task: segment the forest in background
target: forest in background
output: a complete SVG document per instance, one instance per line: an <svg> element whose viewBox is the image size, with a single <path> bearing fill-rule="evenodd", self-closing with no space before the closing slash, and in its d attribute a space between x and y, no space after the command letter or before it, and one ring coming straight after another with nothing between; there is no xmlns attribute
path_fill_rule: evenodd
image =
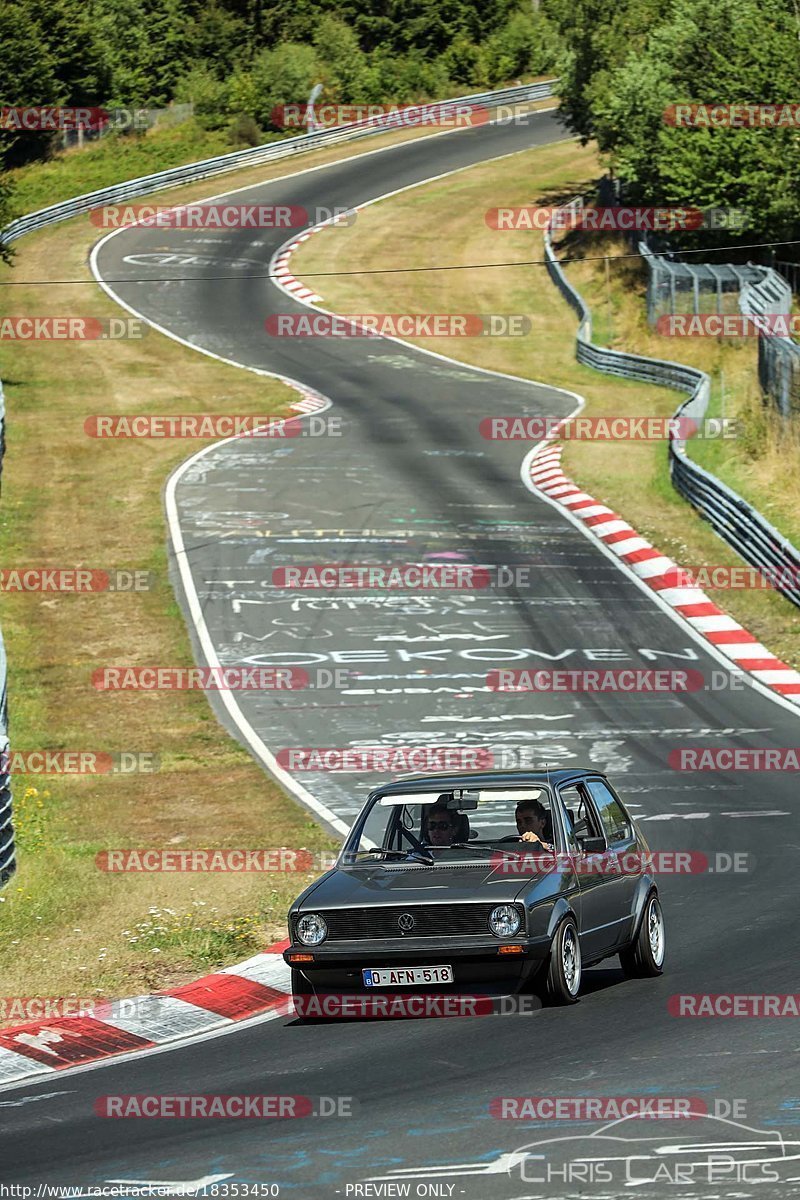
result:
<svg viewBox="0 0 800 1200"><path fill-rule="evenodd" d="M314 83L323 83L323 101L405 104L493 86L511 78L551 71L559 53L559 40L546 14L518 0L410 0L402 4L370 0L360 5L322 0L264 3L259 0L46 0L11 0L0 11L0 104L162 108L172 102L193 104L197 121L206 129L230 128L235 140L254 143L271 128L275 106L305 101ZM5 135L5 161L7 166L48 154L57 139Z"/></svg>
<svg viewBox="0 0 800 1200"><path fill-rule="evenodd" d="M562 111L570 128L585 140L596 139L607 165L625 182L630 203L730 207L750 213L749 228L722 238L790 240L800 223L800 130L795 126L772 128L674 128L664 122L664 109L679 103L800 103L800 21L794 0L583 0L366 0L362 3L303 0L52 0L10 0L0 10L0 106L47 105L162 108L172 103L194 105L193 129L213 132L231 148L282 136L272 121L277 106L304 102L313 84L323 83L321 103L404 104L456 95L542 74L559 74ZM58 152L58 135L4 133L0 133L0 165L8 168ZM0 177L0 224L8 206ZM108 137L145 136L122 132Z"/></svg>

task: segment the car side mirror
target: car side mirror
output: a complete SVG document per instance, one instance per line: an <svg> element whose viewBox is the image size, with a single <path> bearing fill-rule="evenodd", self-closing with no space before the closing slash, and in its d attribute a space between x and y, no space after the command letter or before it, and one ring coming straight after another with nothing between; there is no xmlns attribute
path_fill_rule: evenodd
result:
<svg viewBox="0 0 800 1200"><path fill-rule="evenodd" d="M606 841L604 837L586 837L579 839L580 850L586 854L603 853L606 849Z"/></svg>

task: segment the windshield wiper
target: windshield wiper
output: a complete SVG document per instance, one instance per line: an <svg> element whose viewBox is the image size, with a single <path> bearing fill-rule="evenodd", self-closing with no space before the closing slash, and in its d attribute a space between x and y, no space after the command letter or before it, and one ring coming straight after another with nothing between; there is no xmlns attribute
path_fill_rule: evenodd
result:
<svg viewBox="0 0 800 1200"><path fill-rule="evenodd" d="M382 848L377 847L361 852L367 854L377 854L397 856L406 859L411 859L431 865L435 864L435 859L423 851Z"/></svg>

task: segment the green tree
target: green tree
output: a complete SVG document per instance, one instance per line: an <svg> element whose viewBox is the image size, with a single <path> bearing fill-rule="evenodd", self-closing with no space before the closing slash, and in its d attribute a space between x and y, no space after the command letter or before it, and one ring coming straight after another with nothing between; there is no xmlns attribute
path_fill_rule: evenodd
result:
<svg viewBox="0 0 800 1200"><path fill-rule="evenodd" d="M39 105L54 106L63 103L66 98L64 86L57 79L54 60L38 23L25 5L11 2L0 8L0 61L3 65L0 81L0 106L23 107ZM0 134L0 165L13 166L28 160L46 156L53 139L45 134L32 131L18 134L12 132Z"/></svg>
<svg viewBox="0 0 800 1200"><path fill-rule="evenodd" d="M78 0L25 0L25 8L38 27L66 102L71 105L98 105L106 98L110 81L110 73L90 10L86 5Z"/></svg>
<svg viewBox="0 0 800 1200"><path fill-rule="evenodd" d="M272 123L272 111L278 105L305 103L314 83L318 81L320 69L315 52L311 46L294 43L282 43L273 50L262 51L254 58L251 71L256 94L256 111L252 114L263 129Z"/></svg>
<svg viewBox="0 0 800 1200"><path fill-rule="evenodd" d="M353 30L335 17L326 15L321 20L315 32L313 44L323 68L323 79L326 84L326 89L336 100L344 102L362 101L367 78L367 61Z"/></svg>
<svg viewBox="0 0 800 1200"><path fill-rule="evenodd" d="M781 103L794 97L800 72L800 47L793 15L780 0L675 0L672 18L652 30L643 53L631 56L600 85L599 78L589 91L597 140L621 177L630 182L630 198L653 203L691 204L699 207L742 208L751 213L750 240L754 234L783 240L800 222L800 144L793 128L676 128L664 122L664 109L673 104Z"/></svg>
<svg viewBox="0 0 800 1200"><path fill-rule="evenodd" d="M593 100L608 87L608 73L623 64L629 56L641 52L653 27L670 16L673 0L618 0L614 5L605 0L544 0L543 11L552 21L561 37L565 47L555 68L561 79L561 110L573 130L585 141L594 136L593 117Z"/></svg>
<svg viewBox="0 0 800 1200"><path fill-rule="evenodd" d="M176 81L175 97L176 103L191 103L194 107L194 117L198 124L204 129L220 129L226 124L228 116L226 86L209 68L203 65L195 65Z"/></svg>
<svg viewBox="0 0 800 1200"><path fill-rule="evenodd" d="M215 0L209 0L200 6L195 16L188 22L187 39L193 65L210 68L218 75L228 74L247 48L249 39L247 23L240 17L229 11Z"/></svg>
<svg viewBox="0 0 800 1200"><path fill-rule="evenodd" d="M540 11L519 11L512 14L506 24L487 39L486 47L492 84L529 74L539 75L553 70L563 48L559 35L553 23Z"/></svg>

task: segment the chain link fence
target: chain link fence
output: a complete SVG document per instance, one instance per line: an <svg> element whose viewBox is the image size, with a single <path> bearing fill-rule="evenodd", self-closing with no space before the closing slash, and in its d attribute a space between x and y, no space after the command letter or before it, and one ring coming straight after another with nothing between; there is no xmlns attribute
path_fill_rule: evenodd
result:
<svg viewBox="0 0 800 1200"><path fill-rule="evenodd" d="M700 264L691 265L669 259L652 251L646 241L640 241L638 248L648 267L647 303L647 319L653 327L661 316L680 314L721 314L738 312L739 294L748 283L757 283L764 277L762 268L750 266Z"/></svg>
<svg viewBox="0 0 800 1200"><path fill-rule="evenodd" d="M773 314L788 316L792 308L792 288L784 276L790 267L793 283L798 281L797 264L781 264L785 272L755 265L685 263L654 253L644 240L637 246L648 267L647 314L649 324L654 327L661 316L680 314L711 314L740 313L758 317ZM762 392L769 397L784 417L794 417L800 414L800 347L787 335L761 332L758 337L758 376Z"/></svg>
<svg viewBox="0 0 800 1200"><path fill-rule="evenodd" d="M161 109L149 108L120 108L108 110L107 119L97 127L86 127L64 130L61 137L62 149L79 148L102 139L115 132L146 131L157 127L170 128L189 120L194 114L194 103L173 104Z"/></svg>
<svg viewBox="0 0 800 1200"><path fill-rule="evenodd" d="M758 339L758 370L759 382L764 394L771 398L784 418L791 418L800 415L800 347L787 335L773 335L762 333ZM762 280L744 287L740 299L740 308L743 313L759 316L775 312L788 315L792 307L792 291L790 286L778 271L769 269L764 271Z"/></svg>

